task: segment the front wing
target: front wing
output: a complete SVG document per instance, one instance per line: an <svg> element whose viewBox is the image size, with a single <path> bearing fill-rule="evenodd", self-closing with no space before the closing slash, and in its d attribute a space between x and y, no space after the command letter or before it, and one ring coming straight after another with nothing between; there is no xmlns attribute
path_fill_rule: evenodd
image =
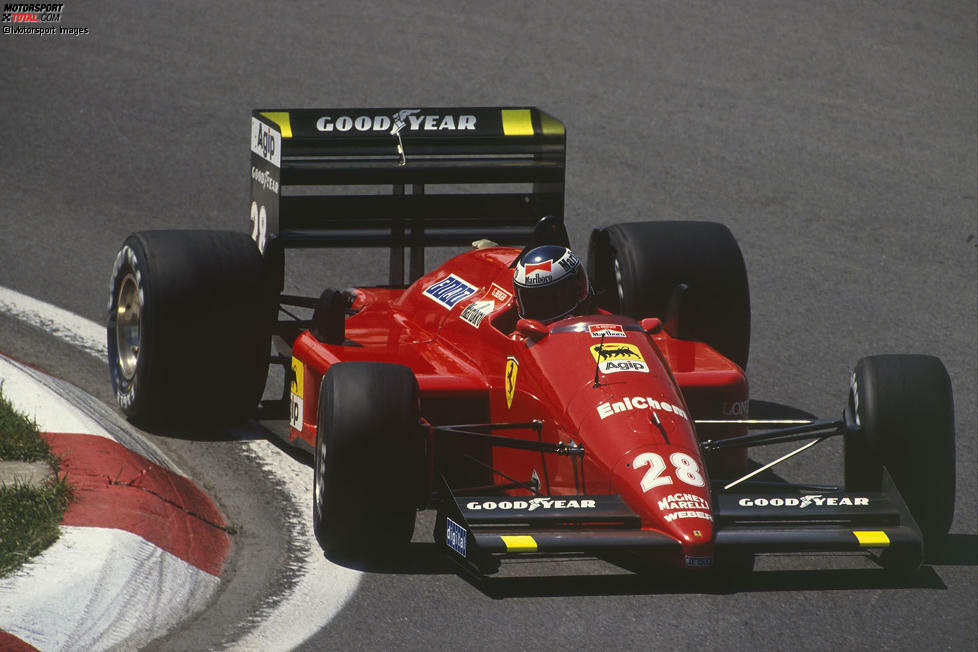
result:
<svg viewBox="0 0 978 652"><path fill-rule="evenodd" d="M434 539L458 562L480 574L491 572L498 567L500 557L530 553L540 554L636 552L667 563L688 567L711 566L714 560L685 556L681 542L655 529L642 529L641 518L617 495L541 496L529 497L497 496L457 496L443 483ZM753 492L714 494L715 557L737 559L745 553L799 553L886 550L889 561L902 568L917 568L923 557L923 540L919 529L887 473L882 492L812 491L786 484Z"/></svg>

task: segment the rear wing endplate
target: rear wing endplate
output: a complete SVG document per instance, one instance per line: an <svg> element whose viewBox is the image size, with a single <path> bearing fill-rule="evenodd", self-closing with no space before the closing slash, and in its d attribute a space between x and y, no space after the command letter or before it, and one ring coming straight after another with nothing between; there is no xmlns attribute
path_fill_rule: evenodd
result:
<svg viewBox="0 0 978 652"><path fill-rule="evenodd" d="M274 257L289 248L348 247L389 247L391 251L390 284L404 285L404 248L411 248L410 279L423 275L425 246L464 246L483 238L505 245L526 244L538 219L548 215L563 223L565 164L565 129L561 122L535 107L428 108L260 109L252 111L250 230L264 257Z"/></svg>

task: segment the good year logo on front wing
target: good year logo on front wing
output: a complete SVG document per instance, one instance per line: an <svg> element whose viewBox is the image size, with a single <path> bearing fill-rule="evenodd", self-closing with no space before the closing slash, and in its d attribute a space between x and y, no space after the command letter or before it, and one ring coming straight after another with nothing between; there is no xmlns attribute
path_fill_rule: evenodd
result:
<svg viewBox="0 0 978 652"><path fill-rule="evenodd" d="M470 510L520 510L533 511L539 509L596 509L596 501L591 499L555 499L538 497L525 500L471 501L466 504L466 508Z"/></svg>
<svg viewBox="0 0 978 652"><path fill-rule="evenodd" d="M826 497L818 493L818 495L805 495L798 497L741 498L737 503L743 507L795 507L803 509L811 505L820 506L852 506L869 507L869 497L835 496Z"/></svg>

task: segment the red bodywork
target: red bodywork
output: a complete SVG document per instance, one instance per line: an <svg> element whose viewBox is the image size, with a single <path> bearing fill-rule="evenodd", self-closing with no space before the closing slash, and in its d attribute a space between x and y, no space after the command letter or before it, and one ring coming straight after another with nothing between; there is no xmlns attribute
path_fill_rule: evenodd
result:
<svg viewBox="0 0 978 652"><path fill-rule="evenodd" d="M743 370L703 343L672 339L663 329L648 335L634 319L604 314L571 317L548 325L549 335L530 338L518 331L510 265L520 250L497 246L463 253L404 289L358 289L353 314L346 319L346 338L355 345L328 345L306 331L294 342L293 367L300 376L293 386L293 410L301 410L301 429L292 428L290 435L315 446L319 387L323 376L333 363L360 360L408 365L418 378L424 419L433 424L542 422L542 441L582 444L584 456L562 456L498 447L463 445L435 450L436 461L458 482L472 486L500 481L484 469L490 466L508 477L523 480L539 477L540 492L547 495L618 494L642 520L642 528L664 532L680 543L687 564L713 556L713 524L709 474L727 476L743 468L747 450L738 448L704 461L692 418L744 418L749 395ZM700 437L714 439L747 433L744 426L701 427ZM450 293L444 296L430 289L451 275L463 282L448 280ZM537 439L534 431L506 431L507 437ZM487 467L452 459L465 454L481 459ZM603 366L595 383L598 349ZM528 495L528 490L507 490L507 494Z"/></svg>

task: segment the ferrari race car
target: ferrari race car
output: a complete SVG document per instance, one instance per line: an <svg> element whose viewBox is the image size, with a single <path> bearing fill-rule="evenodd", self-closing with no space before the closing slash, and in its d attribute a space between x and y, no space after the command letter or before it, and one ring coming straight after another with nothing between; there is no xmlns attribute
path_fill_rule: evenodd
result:
<svg viewBox="0 0 978 652"><path fill-rule="evenodd" d="M229 423L253 417L288 419L290 441L315 451L313 525L326 554L355 559L410 543L418 509L437 509L434 538L456 561L480 573L492 572L506 555L631 552L649 560L692 570L752 565L754 553L873 551L883 567L905 571L921 564L924 546L947 535L954 505L954 426L950 381L939 359L920 355L871 356L856 363L841 419L750 419L746 372L750 335L749 293L744 261L731 231L719 223L679 221L622 223L592 231L582 294L565 316L536 311L531 305L564 270L584 277L564 227L565 131L559 120L536 108L256 109L251 120L251 232L143 231L124 242L112 271L107 336L112 383L121 408L135 423ZM285 255L292 248L383 247L390 249L389 282L382 286L324 290L318 298L284 294ZM844 485L791 484L771 474L770 467L831 437L844 438ZM748 448L796 441L802 446L764 466L748 463ZM425 271L425 246L465 248L432 271ZM270 365L284 369L282 393L265 391Z"/></svg>

